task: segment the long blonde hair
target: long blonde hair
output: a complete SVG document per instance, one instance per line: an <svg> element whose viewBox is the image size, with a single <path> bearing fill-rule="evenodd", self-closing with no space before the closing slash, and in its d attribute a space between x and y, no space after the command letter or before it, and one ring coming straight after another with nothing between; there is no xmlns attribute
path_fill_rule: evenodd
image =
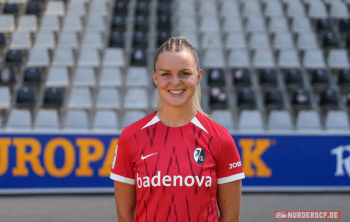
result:
<svg viewBox="0 0 350 222"><path fill-rule="evenodd" d="M198 72L200 70L199 59L198 54L196 50L189 42L185 37L171 37L165 42L160 46L156 54L154 62L154 73L156 70L156 63L158 58L161 53L166 52L179 52L185 49L188 49L192 53L194 57L196 62L197 70ZM205 113L201 107L201 91L200 82L196 87L196 89L194 95L193 101L195 109L201 113L201 114L206 116L209 117L209 114ZM158 92L158 102L156 110L159 110L161 106L161 99Z"/></svg>

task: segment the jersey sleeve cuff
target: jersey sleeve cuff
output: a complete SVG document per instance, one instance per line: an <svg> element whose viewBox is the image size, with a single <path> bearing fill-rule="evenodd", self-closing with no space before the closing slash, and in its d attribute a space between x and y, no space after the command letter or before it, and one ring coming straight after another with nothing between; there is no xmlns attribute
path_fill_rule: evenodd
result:
<svg viewBox="0 0 350 222"><path fill-rule="evenodd" d="M135 179L132 179L125 177L112 173L111 172L110 177L111 179L116 181L125 183L133 185L135 184Z"/></svg>
<svg viewBox="0 0 350 222"><path fill-rule="evenodd" d="M217 180L217 184L221 184L230 182L238 180L245 178L244 173L243 171L242 173L240 173L226 177L222 178L218 178Z"/></svg>

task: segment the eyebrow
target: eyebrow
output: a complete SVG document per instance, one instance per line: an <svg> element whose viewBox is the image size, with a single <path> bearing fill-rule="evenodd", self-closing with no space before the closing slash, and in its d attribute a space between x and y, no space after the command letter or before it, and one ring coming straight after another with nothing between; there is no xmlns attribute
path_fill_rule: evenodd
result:
<svg viewBox="0 0 350 222"><path fill-rule="evenodd" d="M171 72L170 70L165 69L161 69L158 71ZM185 68L187 69L183 69L178 72L189 71L191 70L189 69Z"/></svg>

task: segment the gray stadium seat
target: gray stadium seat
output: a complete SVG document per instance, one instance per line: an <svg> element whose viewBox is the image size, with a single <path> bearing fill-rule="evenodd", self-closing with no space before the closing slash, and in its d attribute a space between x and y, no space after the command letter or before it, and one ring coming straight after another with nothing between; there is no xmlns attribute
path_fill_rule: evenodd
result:
<svg viewBox="0 0 350 222"><path fill-rule="evenodd" d="M87 20L85 29L88 31L105 31L106 29L106 25L104 19L105 18L99 17L88 17Z"/></svg>
<svg viewBox="0 0 350 222"><path fill-rule="evenodd" d="M127 89L124 101L124 108L127 109L148 109L148 95L146 89L138 88L130 88L128 89Z"/></svg>
<svg viewBox="0 0 350 222"><path fill-rule="evenodd" d="M344 69L349 68L349 63L347 51L344 49L331 49L329 52L327 62L330 68L335 69Z"/></svg>
<svg viewBox="0 0 350 222"><path fill-rule="evenodd" d="M88 120L88 116L86 112L87 111L77 110L69 110L71 111L67 111L65 118L64 125L64 129L69 130L87 130L89 125Z"/></svg>
<svg viewBox="0 0 350 222"><path fill-rule="evenodd" d="M36 48L34 48L30 50L29 56L27 64L28 66L37 67L48 67L50 63L50 60L48 52L46 49Z"/></svg>
<svg viewBox="0 0 350 222"><path fill-rule="evenodd" d="M199 45L197 34L195 31L182 31L178 34L180 35L178 36L185 37L188 39L192 46L196 48L200 46Z"/></svg>
<svg viewBox="0 0 350 222"><path fill-rule="evenodd" d="M289 17L296 17L305 16L305 12L303 4L299 1L289 1L289 5L288 3L287 6L286 15Z"/></svg>
<svg viewBox="0 0 350 222"><path fill-rule="evenodd" d="M204 33L203 37L202 35L201 47L202 49L215 48L222 48L223 46L221 38L221 34L219 33L214 32L210 32L208 33Z"/></svg>
<svg viewBox="0 0 350 222"><path fill-rule="evenodd" d="M241 112L239 116L239 121L238 126L240 130L244 130L259 131L263 129L263 123L262 116L260 112L261 111L253 110L245 110Z"/></svg>
<svg viewBox="0 0 350 222"><path fill-rule="evenodd" d="M107 6L105 2L101 1L93 1L90 3L89 10L89 16L107 16L109 12Z"/></svg>
<svg viewBox="0 0 350 222"><path fill-rule="evenodd" d="M294 48L293 38L289 32L284 32L282 33L276 33L273 40L273 48L278 49L283 49Z"/></svg>
<svg viewBox="0 0 350 222"><path fill-rule="evenodd" d="M60 30L60 24L59 19L58 17L44 16L41 19L41 21L40 30L44 31L48 31L57 32Z"/></svg>
<svg viewBox="0 0 350 222"><path fill-rule="evenodd" d="M78 66L93 67L98 67L100 64L100 60L98 51L94 49L81 49L80 51L80 55L78 61Z"/></svg>
<svg viewBox="0 0 350 222"><path fill-rule="evenodd" d="M247 18L246 31L249 32L264 32L265 30L265 23L263 18L258 16L254 16L256 15L252 16L250 16Z"/></svg>
<svg viewBox="0 0 350 222"><path fill-rule="evenodd" d="M300 33L298 34L297 43L296 43L298 48L302 50L313 49L317 49L319 48L317 42L315 34L312 32L306 32L304 33Z"/></svg>
<svg viewBox="0 0 350 222"><path fill-rule="evenodd" d="M21 32L14 32L12 36L12 38L10 46L11 49L25 50L29 50L31 47L32 46L31 41L30 35L29 33Z"/></svg>
<svg viewBox="0 0 350 222"><path fill-rule="evenodd" d="M208 68L224 68L225 66L225 62L224 55L221 49L207 49L204 54L203 59L203 67Z"/></svg>
<svg viewBox="0 0 350 222"><path fill-rule="evenodd" d="M260 49L255 51L253 57L252 61L252 65L256 68L271 68L275 67L275 64L274 59L272 53L269 49Z"/></svg>
<svg viewBox="0 0 350 222"><path fill-rule="evenodd" d="M252 1L242 1L243 5L242 15L246 17L252 15L260 16L262 15L261 12L259 2L254 0L250 0Z"/></svg>
<svg viewBox="0 0 350 222"><path fill-rule="evenodd" d="M210 1L203 1L199 6L198 15L201 16L207 16L216 15L218 14L217 10L217 6L215 0L214 2Z"/></svg>
<svg viewBox="0 0 350 222"><path fill-rule="evenodd" d="M5 109L9 109L11 105L11 99L10 92L9 88L4 86L0 86L0 110Z"/></svg>
<svg viewBox="0 0 350 222"><path fill-rule="evenodd" d="M82 2L72 1L68 3L67 10L67 15L84 16L86 15L86 8L84 2Z"/></svg>
<svg viewBox="0 0 350 222"><path fill-rule="evenodd" d="M248 52L245 50L231 50L228 57L228 66L231 68L248 68L250 65L250 61Z"/></svg>
<svg viewBox="0 0 350 222"><path fill-rule="evenodd" d="M31 115L29 110L12 109L9 115L6 126L5 130L27 130L31 129L32 121Z"/></svg>
<svg viewBox="0 0 350 222"><path fill-rule="evenodd" d="M287 69L294 68L299 68L300 65L297 53L294 49L289 49L287 50L281 50L278 57L278 66L281 68Z"/></svg>
<svg viewBox="0 0 350 222"><path fill-rule="evenodd" d="M221 16L226 17L228 16L229 17L233 15L235 16L239 16L240 14L238 5L236 1L224 1L221 3L220 14Z"/></svg>
<svg viewBox="0 0 350 222"><path fill-rule="evenodd" d="M212 120L226 128L228 130L233 130L234 128L232 113L228 110L215 110L211 112L211 116Z"/></svg>
<svg viewBox="0 0 350 222"><path fill-rule="evenodd" d="M79 32L79 33L83 30L83 26L81 18L76 16L66 16L64 19L62 29L64 31Z"/></svg>
<svg viewBox="0 0 350 222"><path fill-rule="evenodd" d="M185 17L180 17L177 22L177 30L182 31L196 31L197 29L197 23L195 17L187 16Z"/></svg>
<svg viewBox="0 0 350 222"><path fill-rule="evenodd" d="M320 1L312 1L310 5L309 3L309 9L308 14L310 18L315 19L319 19L326 18L328 17L327 12L327 10L325 4Z"/></svg>
<svg viewBox="0 0 350 222"><path fill-rule="evenodd" d="M243 32L243 28L241 18L238 16L231 15L229 16L228 16L224 19L222 29L225 32Z"/></svg>
<svg viewBox="0 0 350 222"><path fill-rule="evenodd" d="M243 49L247 47L247 45L246 47L245 37L243 33L238 33L234 32L232 33L228 33L225 42L225 48L230 49Z"/></svg>
<svg viewBox="0 0 350 222"><path fill-rule="evenodd" d="M85 48L91 48L102 49L104 47L104 43L101 34L97 32L85 32L83 36L82 43L82 47Z"/></svg>
<svg viewBox="0 0 350 222"><path fill-rule="evenodd" d="M84 109L88 109L92 107L92 102L91 93L89 89L87 88L71 88L71 92L70 93L68 102L67 107L72 109L77 108Z"/></svg>
<svg viewBox="0 0 350 222"><path fill-rule="evenodd" d="M101 87L121 87L123 84L122 76L121 72L119 68L115 68L103 67L100 74L99 85Z"/></svg>
<svg viewBox="0 0 350 222"><path fill-rule="evenodd" d="M59 48L55 50L54 53L52 65L56 66L60 66L71 67L75 65L75 62L72 50L70 49L59 49Z"/></svg>
<svg viewBox="0 0 350 222"><path fill-rule="evenodd" d="M323 56L323 52L320 50L308 50L310 51L305 51L304 55L303 62L305 68L312 69L325 68L325 64Z"/></svg>
<svg viewBox="0 0 350 222"><path fill-rule="evenodd" d="M36 48L53 49L54 49L56 44L55 45L55 40L54 33L50 32L47 32L39 31L36 36L34 47Z"/></svg>
<svg viewBox="0 0 350 222"><path fill-rule="evenodd" d="M0 17L0 32L3 33L11 33L13 32L15 28L15 24L14 17L13 15L7 15L1 14Z"/></svg>
<svg viewBox="0 0 350 222"><path fill-rule="evenodd" d="M283 13L283 8L279 1L277 0L269 0L271 1L267 1L266 3L264 12L265 16L270 17L281 16L285 15Z"/></svg>
<svg viewBox="0 0 350 222"><path fill-rule="evenodd" d="M46 87L68 87L69 85L69 75L67 69L68 68L60 67L53 67L51 66L48 72L48 74L46 82Z"/></svg>
<svg viewBox="0 0 350 222"><path fill-rule="evenodd" d="M330 7L330 17L334 19L345 19L349 18L349 12L347 7L344 3L340 1L335 1L337 2L333 2Z"/></svg>
<svg viewBox="0 0 350 222"><path fill-rule="evenodd" d="M320 118L318 113L315 111L309 111L303 110L298 113L296 121L296 126L298 130L320 130L321 128Z"/></svg>
<svg viewBox="0 0 350 222"><path fill-rule="evenodd" d="M213 16L203 16L200 21L199 28L200 31L203 32L220 32L220 24L218 18L219 17Z"/></svg>
<svg viewBox="0 0 350 222"><path fill-rule="evenodd" d="M96 106L99 109L119 109L120 107L120 98L119 91L118 91L114 88L100 88L97 95Z"/></svg>
<svg viewBox="0 0 350 222"><path fill-rule="evenodd" d="M115 111L99 110L98 110L95 115L95 117L93 123L93 129L96 130L117 130L118 128L118 119L117 114Z"/></svg>
<svg viewBox="0 0 350 222"><path fill-rule="evenodd" d="M349 117L346 111L337 111L333 110L328 112L326 117L325 124L325 128L328 130L349 130Z"/></svg>
<svg viewBox="0 0 350 222"><path fill-rule="evenodd" d="M34 129L39 130L58 130L59 128L59 119L58 112L55 110L51 110L41 109L37 112L36 117L34 123Z"/></svg>
<svg viewBox="0 0 350 222"><path fill-rule="evenodd" d="M158 104L158 96L159 98L158 90L159 89L155 88L152 94L151 101L151 107L152 109L156 109Z"/></svg>
<svg viewBox="0 0 350 222"><path fill-rule="evenodd" d="M268 34L262 33L252 33L251 35L248 43L250 48L252 49L265 48L269 48L270 46L269 39L267 35Z"/></svg>
<svg viewBox="0 0 350 222"><path fill-rule="evenodd" d="M79 46L78 38L76 33L74 32L65 32L63 31L59 33L58 43L58 47L61 48L77 49Z"/></svg>
<svg viewBox="0 0 350 222"><path fill-rule="evenodd" d="M151 75L147 74L147 69L143 67L129 67L127 72L125 84L128 87L145 87L149 86L150 76Z"/></svg>
<svg viewBox="0 0 350 222"><path fill-rule="evenodd" d="M288 32L289 32L289 29L287 21L284 17L274 17L270 19L268 26L268 30L273 33Z"/></svg>
<svg viewBox="0 0 350 222"><path fill-rule="evenodd" d="M124 67L125 65L125 60L124 51L123 49L113 48L108 48L104 50L104 54L103 61L102 65L105 67Z"/></svg>
<svg viewBox="0 0 350 222"><path fill-rule="evenodd" d="M196 11L194 2L188 1L180 1L177 6L176 13L177 15L184 15L189 16L196 15ZM180 17L182 16L178 16Z"/></svg>
<svg viewBox="0 0 350 222"><path fill-rule="evenodd" d="M280 111L275 110L271 111L268 117L268 129L273 130L292 130L292 121L290 113L286 111Z"/></svg>
<svg viewBox="0 0 350 222"><path fill-rule="evenodd" d="M32 32L32 33L36 32L38 28L37 23L37 19L35 15L22 15L19 19L17 27L17 31L24 32Z"/></svg>
<svg viewBox="0 0 350 222"><path fill-rule="evenodd" d="M301 17L301 16L293 19L291 28L293 32L298 32L296 33L305 32L312 32L313 30L312 31L310 20L306 17Z"/></svg>
<svg viewBox="0 0 350 222"><path fill-rule="evenodd" d="M49 1L46 6L45 15L56 16L63 16L65 14L65 10L64 1Z"/></svg>
<svg viewBox="0 0 350 222"><path fill-rule="evenodd" d="M93 87L94 87L96 83L96 79L94 70L93 68L77 67L74 74L73 79L72 85L74 86Z"/></svg>
<svg viewBox="0 0 350 222"><path fill-rule="evenodd" d="M145 117L146 115L144 111L126 111L123 117L122 122L122 128L126 127L139 120Z"/></svg>

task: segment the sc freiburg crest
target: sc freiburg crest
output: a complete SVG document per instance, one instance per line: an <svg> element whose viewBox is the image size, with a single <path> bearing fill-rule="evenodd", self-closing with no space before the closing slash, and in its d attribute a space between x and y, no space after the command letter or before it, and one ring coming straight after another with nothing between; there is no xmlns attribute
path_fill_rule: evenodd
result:
<svg viewBox="0 0 350 222"><path fill-rule="evenodd" d="M201 164L203 164L206 158L205 151L201 148L197 148L194 150L193 157L196 163Z"/></svg>

